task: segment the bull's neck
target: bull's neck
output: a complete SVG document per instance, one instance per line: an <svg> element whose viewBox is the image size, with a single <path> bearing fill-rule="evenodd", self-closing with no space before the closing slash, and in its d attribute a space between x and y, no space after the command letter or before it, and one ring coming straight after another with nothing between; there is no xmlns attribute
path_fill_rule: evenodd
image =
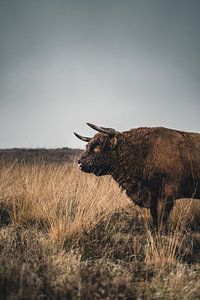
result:
<svg viewBox="0 0 200 300"><path fill-rule="evenodd" d="M133 188L138 186L138 181L140 181L142 177L144 164L144 154L141 148L141 143L140 145L132 143L129 140L123 139L119 144L117 148L116 155L116 162L115 166L113 170L112 176L118 183L123 189L128 190L130 187Z"/></svg>

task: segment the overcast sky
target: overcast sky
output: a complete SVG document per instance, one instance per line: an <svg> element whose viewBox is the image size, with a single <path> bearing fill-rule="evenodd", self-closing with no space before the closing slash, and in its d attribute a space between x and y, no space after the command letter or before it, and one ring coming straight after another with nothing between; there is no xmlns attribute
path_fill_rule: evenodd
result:
<svg viewBox="0 0 200 300"><path fill-rule="evenodd" d="M0 148L11 147L83 147L83 143L74 137L73 131L90 136L95 133L84 124L89 122L106 127L113 127L119 131L141 126L164 126L184 130L200 132L200 0L134 0L130 1L106 0L70 0L0 0Z"/></svg>

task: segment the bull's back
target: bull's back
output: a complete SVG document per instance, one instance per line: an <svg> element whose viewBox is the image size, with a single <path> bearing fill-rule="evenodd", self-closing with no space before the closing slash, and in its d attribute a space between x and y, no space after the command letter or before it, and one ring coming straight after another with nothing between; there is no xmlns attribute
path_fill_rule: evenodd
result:
<svg viewBox="0 0 200 300"><path fill-rule="evenodd" d="M145 156L145 161L147 172L151 169L153 171L157 170L166 173L172 173L173 176L178 175L188 174L192 174L200 178L200 133L195 133L185 132L167 128L161 127L154 127L150 128L146 127L140 127L142 128L133 129L129 131L122 133L126 136L126 140L134 144L132 145L138 145L138 149L144 152L147 151L148 153L146 158Z"/></svg>
<svg viewBox="0 0 200 300"><path fill-rule="evenodd" d="M149 162L152 162L157 169L161 170L161 172L171 174L172 177L177 176L184 176L191 175L200 180L200 134L196 133L184 132L176 130L164 128L155 128L152 132L151 130L152 149L150 156Z"/></svg>

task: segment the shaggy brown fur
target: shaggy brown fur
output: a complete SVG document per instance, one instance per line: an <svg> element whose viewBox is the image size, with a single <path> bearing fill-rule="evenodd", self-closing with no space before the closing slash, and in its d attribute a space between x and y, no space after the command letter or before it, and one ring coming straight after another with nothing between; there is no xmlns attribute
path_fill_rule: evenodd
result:
<svg viewBox="0 0 200 300"><path fill-rule="evenodd" d="M174 201L179 198L200 198L200 134L196 133L190 133L159 127L157 128L139 128L116 134L111 136L103 133L97 133L90 141L87 145L86 151L82 155L79 161L79 167L86 172L91 172L98 176L110 174L126 192L129 197L139 206L149 208L153 219L153 224L157 229L158 223L158 206L161 206L161 223L165 226L170 213L174 205Z"/></svg>

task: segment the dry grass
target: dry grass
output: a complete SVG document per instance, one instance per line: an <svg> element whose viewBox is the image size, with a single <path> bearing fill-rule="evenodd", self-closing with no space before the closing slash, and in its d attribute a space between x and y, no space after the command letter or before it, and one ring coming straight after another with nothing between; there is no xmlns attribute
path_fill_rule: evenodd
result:
<svg viewBox="0 0 200 300"><path fill-rule="evenodd" d="M55 163L49 164L39 161L33 164L1 164L0 172L0 299L188 299L200 299L200 293L200 202L192 200L178 200L171 218L171 223L168 235L151 234L150 216L148 211L135 207L110 177L97 178L92 175L83 174L72 164L59 165Z"/></svg>

